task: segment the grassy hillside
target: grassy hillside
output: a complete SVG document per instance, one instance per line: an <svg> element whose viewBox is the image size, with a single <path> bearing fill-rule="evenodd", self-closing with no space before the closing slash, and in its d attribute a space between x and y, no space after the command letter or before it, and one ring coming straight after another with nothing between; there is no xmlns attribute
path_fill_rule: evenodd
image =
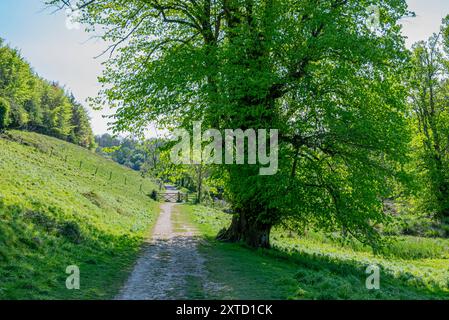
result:
<svg viewBox="0 0 449 320"><path fill-rule="evenodd" d="M206 257L206 265L214 282L225 284L225 289L219 298L242 299L420 299L449 299L449 239L431 239L412 237L400 237L392 239L392 244L379 255L374 255L370 249L354 243L343 246L319 233L310 233L302 237L280 230L274 230L271 240L275 248L268 250L253 250L237 244L216 242L214 238L218 231L229 224L231 216L220 211L200 206L183 205L183 211L197 227L202 235L207 240L200 249ZM372 264L380 265L380 290L367 290L365 284L367 266Z"/></svg>
<svg viewBox="0 0 449 320"><path fill-rule="evenodd" d="M100 299L113 297L122 283L138 252L140 244L156 219L158 206L146 195L155 187L151 181L143 180L138 173L112 162L82 148L53 138L33 133L12 131L0 136L0 299L76 299L85 298ZM70 265L76 265L80 268L81 290L68 290L65 285L67 276L65 268Z"/></svg>

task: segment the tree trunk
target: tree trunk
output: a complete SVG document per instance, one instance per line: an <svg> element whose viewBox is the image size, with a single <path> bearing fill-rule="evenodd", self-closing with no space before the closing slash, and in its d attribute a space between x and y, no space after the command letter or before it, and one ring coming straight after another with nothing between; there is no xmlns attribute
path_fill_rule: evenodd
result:
<svg viewBox="0 0 449 320"><path fill-rule="evenodd" d="M198 184L197 191L197 203L201 203L202 189L202 179L203 181L202 173L202 169L201 164L198 169L198 175L197 186Z"/></svg>
<svg viewBox="0 0 449 320"><path fill-rule="evenodd" d="M222 229L217 236L217 240L228 242L238 242L242 241L249 246L256 248L270 248L270 233L272 226L269 224L261 223L254 219L248 219L247 215L243 213L239 213L234 216L231 224L228 229Z"/></svg>
<svg viewBox="0 0 449 320"><path fill-rule="evenodd" d="M441 182L438 188L439 193L437 197L437 201L438 201L440 205L440 209L437 215L441 218L445 219L449 217L449 205L448 201L449 197L449 184L446 182Z"/></svg>

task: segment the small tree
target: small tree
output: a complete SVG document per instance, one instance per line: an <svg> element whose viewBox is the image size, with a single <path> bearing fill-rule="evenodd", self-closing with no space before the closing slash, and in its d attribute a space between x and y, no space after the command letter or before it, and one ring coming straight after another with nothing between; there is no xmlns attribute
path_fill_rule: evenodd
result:
<svg viewBox="0 0 449 320"><path fill-rule="evenodd" d="M3 98L0 97L0 131L2 131L8 126L10 121L9 117L10 111L10 106L8 102L8 101Z"/></svg>

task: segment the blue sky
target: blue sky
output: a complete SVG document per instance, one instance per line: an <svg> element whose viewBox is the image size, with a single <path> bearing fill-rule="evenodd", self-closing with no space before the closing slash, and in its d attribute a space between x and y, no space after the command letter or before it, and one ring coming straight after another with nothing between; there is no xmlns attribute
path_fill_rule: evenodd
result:
<svg viewBox="0 0 449 320"><path fill-rule="evenodd" d="M87 98L96 95L100 87L96 77L102 73L102 59L93 59L107 47L101 41L90 39L91 35L87 34L81 29L74 29L70 30L66 27L64 11L53 14L51 10L44 10L43 0L0 0L0 37L13 47L19 48L22 54L39 75L49 80L55 80L69 88L82 103ZM449 0L408 0L409 8L417 14L416 18L407 18L402 21L404 34L408 37L407 44L409 46L416 41L426 39L434 32L438 31L442 18L449 14ZM111 112L106 109L101 112L90 110L94 132L98 134L107 132L107 120L102 118L101 114Z"/></svg>

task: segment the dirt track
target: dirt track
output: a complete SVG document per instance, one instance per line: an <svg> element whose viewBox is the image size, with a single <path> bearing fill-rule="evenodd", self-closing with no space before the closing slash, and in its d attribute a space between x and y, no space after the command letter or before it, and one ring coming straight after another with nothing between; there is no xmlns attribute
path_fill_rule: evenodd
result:
<svg viewBox="0 0 449 320"><path fill-rule="evenodd" d="M207 279L207 273L204 266L204 260L198 251L198 240L195 236L195 230L188 226L182 224L182 228L174 229L172 216L178 204L172 203L163 203L161 207L161 212L154 229L152 237L142 250L142 254L136 263L133 271L119 294L116 298L122 300L150 300L183 299L197 299L206 298L207 293L210 289Z"/></svg>

